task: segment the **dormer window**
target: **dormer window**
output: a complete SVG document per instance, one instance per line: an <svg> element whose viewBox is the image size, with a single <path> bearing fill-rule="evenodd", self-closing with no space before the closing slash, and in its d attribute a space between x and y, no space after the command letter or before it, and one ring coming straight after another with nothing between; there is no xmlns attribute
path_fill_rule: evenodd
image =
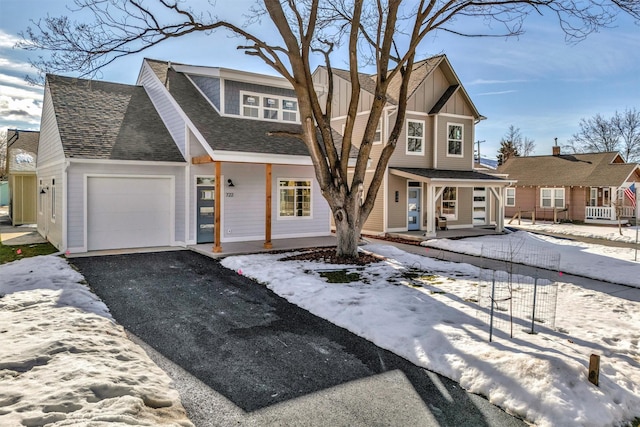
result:
<svg viewBox="0 0 640 427"><path fill-rule="evenodd" d="M298 118L297 112L298 108L297 100L278 96L250 93L243 92L241 96L242 100L242 115L246 117L254 118L272 121L278 121L297 122Z"/></svg>

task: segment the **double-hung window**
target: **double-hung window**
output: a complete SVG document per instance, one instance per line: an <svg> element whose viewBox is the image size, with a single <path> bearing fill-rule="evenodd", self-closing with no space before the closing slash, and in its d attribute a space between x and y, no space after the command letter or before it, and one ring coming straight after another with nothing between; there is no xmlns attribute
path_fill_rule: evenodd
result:
<svg viewBox="0 0 640 427"><path fill-rule="evenodd" d="M510 188L506 188L506 195L505 206L510 207L515 207L516 188L512 187L508 187Z"/></svg>
<svg viewBox="0 0 640 427"><path fill-rule="evenodd" d="M565 193L564 188L542 188L541 191L540 198L541 208L565 208Z"/></svg>
<svg viewBox="0 0 640 427"><path fill-rule="evenodd" d="M278 179L279 192L278 207L279 218L285 219L290 218L311 217L311 180L307 179Z"/></svg>
<svg viewBox="0 0 640 427"><path fill-rule="evenodd" d="M298 101L294 98L289 98L273 95L260 94L256 93L241 92L241 112L243 116L253 118L273 121L298 122Z"/></svg>
<svg viewBox="0 0 640 427"><path fill-rule="evenodd" d="M459 124L448 124L447 156L462 157L463 155L463 125Z"/></svg>
<svg viewBox="0 0 640 427"><path fill-rule="evenodd" d="M408 119L407 122L407 141L406 154L417 155L424 154L424 149L425 121L413 120Z"/></svg>
<svg viewBox="0 0 640 427"><path fill-rule="evenodd" d="M446 187L443 192L441 198L441 215L453 220L457 219L457 187Z"/></svg>
<svg viewBox="0 0 640 427"><path fill-rule="evenodd" d="M378 144L382 143L382 120L379 120L374 136L373 141L374 144Z"/></svg>

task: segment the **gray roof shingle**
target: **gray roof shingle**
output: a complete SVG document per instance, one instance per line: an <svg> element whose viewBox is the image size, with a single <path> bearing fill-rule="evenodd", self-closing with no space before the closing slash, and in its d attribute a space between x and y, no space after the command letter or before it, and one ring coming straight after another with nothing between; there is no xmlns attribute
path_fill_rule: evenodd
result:
<svg viewBox="0 0 640 427"><path fill-rule="evenodd" d="M506 181L506 179L496 176L475 171L467 170L448 170L440 169L420 168L390 167L392 169L419 176L432 179L459 180L463 180Z"/></svg>
<svg viewBox="0 0 640 427"><path fill-rule="evenodd" d="M631 163L613 163L620 154L616 152L576 154L555 156L549 155L545 156L513 157L509 159L502 165L498 167L497 172L503 174L508 174L509 178L517 180L517 185L522 186L620 186L639 165Z"/></svg>
<svg viewBox="0 0 640 427"><path fill-rule="evenodd" d="M47 75L46 82L50 91L65 156L71 158L155 161L184 162L184 159L155 109L143 87L51 75Z"/></svg>

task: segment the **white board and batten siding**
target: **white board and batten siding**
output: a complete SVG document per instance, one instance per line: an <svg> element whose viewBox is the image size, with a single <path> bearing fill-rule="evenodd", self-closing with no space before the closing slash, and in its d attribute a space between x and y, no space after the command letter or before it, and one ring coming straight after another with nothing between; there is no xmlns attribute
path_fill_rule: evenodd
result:
<svg viewBox="0 0 640 427"><path fill-rule="evenodd" d="M169 166L159 165L136 165L112 163L72 163L68 169L67 206L67 246L70 252L84 252L97 249L179 245L185 243L185 180L184 165ZM114 233L131 234L132 238L139 233L136 229L141 230L151 226L163 229L156 236L152 234L147 238L137 236L135 241L114 237L111 243L99 237L102 228L111 227ZM166 210L168 206L171 211L171 222L166 222ZM105 212L110 212L114 217L110 224ZM145 212L148 217L142 222Z"/></svg>

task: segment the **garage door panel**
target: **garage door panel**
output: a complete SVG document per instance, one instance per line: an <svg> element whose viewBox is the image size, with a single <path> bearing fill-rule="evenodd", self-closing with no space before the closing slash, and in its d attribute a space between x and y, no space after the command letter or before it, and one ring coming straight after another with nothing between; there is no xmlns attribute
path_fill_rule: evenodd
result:
<svg viewBox="0 0 640 427"><path fill-rule="evenodd" d="M164 246L171 244L172 212L173 201L171 188L172 180L165 178L89 177L87 193L87 244L89 250L128 248L137 247Z"/></svg>

